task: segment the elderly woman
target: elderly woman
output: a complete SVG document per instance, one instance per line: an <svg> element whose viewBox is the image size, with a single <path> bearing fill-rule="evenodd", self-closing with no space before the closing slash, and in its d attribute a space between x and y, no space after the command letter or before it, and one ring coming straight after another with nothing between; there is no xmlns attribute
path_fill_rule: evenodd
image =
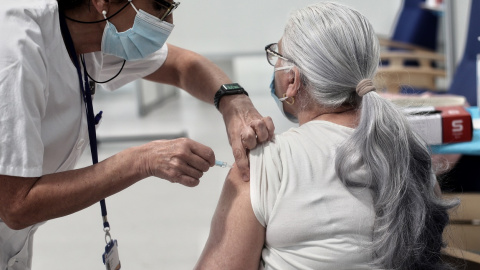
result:
<svg viewBox="0 0 480 270"><path fill-rule="evenodd" d="M275 67L271 91L280 108L289 119L301 125L275 137L274 141L260 146L250 152L250 183L243 181L235 166L228 175L212 222L210 235L196 268L202 269L449 269L440 259L440 250L443 246L442 233L448 221L447 210L456 202L444 202L439 196L437 181L432 171L431 160L426 144L413 132L401 111L376 93L372 83L379 61L379 45L372 27L365 17L348 7L333 3L322 2L294 12L288 20L283 36L279 42L266 47L268 62Z"/></svg>

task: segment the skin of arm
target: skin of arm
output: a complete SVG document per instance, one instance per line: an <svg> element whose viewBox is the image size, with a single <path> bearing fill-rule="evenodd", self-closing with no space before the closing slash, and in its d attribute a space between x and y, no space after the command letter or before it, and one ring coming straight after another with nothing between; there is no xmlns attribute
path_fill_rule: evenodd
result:
<svg viewBox="0 0 480 270"><path fill-rule="evenodd" d="M255 216L251 205L250 196L250 189L249 182L244 182L238 167L233 166L225 181L223 189L215 212L211 224L210 234L203 251L195 267L196 270L205 269L213 270L218 269L227 269L231 270L240 269L258 269L260 261L262 249L265 241L265 229L258 221Z"/></svg>
<svg viewBox="0 0 480 270"><path fill-rule="evenodd" d="M29 178L0 175L0 218L12 229L19 230L39 222L67 215L85 208L111 195L116 193L149 176L155 176L192 187L198 185L199 179L214 163L215 159L213 151L207 147L189 139L184 138L168 141L154 141L141 146L129 148L103 161L91 166L80 169L50 174L39 177L33 177Z"/></svg>
<svg viewBox="0 0 480 270"><path fill-rule="evenodd" d="M193 96L209 104L213 104L213 97L222 84L232 83L228 77L221 69L206 58L196 53L168 44L169 51L165 63L155 72L145 77L148 80L160 83L170 84L185 90ZM249 170L247 153L246 149L253 149L257 144L271 140L274 135L274 125L271 117L262 117L255 108L249 97L244 95L223 96L219 104L219 109L222 114L226 125L229 141L232 147L234 158L242 174L244 181L249 181Z"/></svg>

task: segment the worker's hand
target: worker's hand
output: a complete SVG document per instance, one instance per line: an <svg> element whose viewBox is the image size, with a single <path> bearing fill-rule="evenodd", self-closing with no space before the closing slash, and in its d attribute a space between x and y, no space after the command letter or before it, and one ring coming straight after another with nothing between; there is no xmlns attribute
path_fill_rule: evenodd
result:
<svg viewBox="0 0 480 270"><path fill-rule="evenodd" d="M220 110L223 116L226 125L229 141L232 147L235 162L241 172L243 181L249 181L250 177L249 172L249 168L248 151L256 147L257 143L262 143L271 140L274 136L274 130L275 128L272 119L269 117L262 117L255 108L248 96L244 95L223 96L220 105Z"/></svg>
<svg viewBox="0 0 480 270"><path fill-rule="evenodd" d="M161 140L151 142L140 147L142 152L140 156L145 167L146 175L162 178L174 183L179 183L186 186L192 187L199 184L199 180L207 170L215 164L215 156L213 150L206 146L187 138L181 138L173 140Z"/></svg>

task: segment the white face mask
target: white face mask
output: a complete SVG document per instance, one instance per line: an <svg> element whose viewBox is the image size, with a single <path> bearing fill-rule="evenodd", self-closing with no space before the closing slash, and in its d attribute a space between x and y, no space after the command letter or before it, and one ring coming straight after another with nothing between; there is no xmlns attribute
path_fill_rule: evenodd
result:
<svg viewBox="0 0 480 270"><path fill-rule="evenodd" d="M283 104L282 102L287 99L288 99L288 97L278 98L275 93L275 72L280 70L284 70L292 68L294 66L287 66L283 67L275 68L274 71L272 78L271 85L270 83L271 94L275 101L278 107L284 116L289 120L294 123L299 123L298 118L297 118L293 115L285 111L284 112Z"/></svg>
<svg viewBox="0 0 480 270"><path fill-rule="evenodd" d="M113 24L107 21L102 39L101 49L103 53L117 56L126 60L135 60L142 59L158 50L163 46L173 29L174 25L164 21L141 10L137 10L131 2L130 3L137 13L135 18L133 27L123 32L119 33Z"/></svg>

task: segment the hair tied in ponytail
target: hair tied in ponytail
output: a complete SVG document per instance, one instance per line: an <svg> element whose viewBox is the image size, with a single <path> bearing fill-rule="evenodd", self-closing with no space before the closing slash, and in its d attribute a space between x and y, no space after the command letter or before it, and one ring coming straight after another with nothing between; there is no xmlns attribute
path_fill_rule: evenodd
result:
<svg viewBox="0 0 480 270"><path fill-rule="evenodd" d="M368 93L368 92L376 90L371 79L364 79L358 83L356 89L357 94L361 97Z"/></svg>

